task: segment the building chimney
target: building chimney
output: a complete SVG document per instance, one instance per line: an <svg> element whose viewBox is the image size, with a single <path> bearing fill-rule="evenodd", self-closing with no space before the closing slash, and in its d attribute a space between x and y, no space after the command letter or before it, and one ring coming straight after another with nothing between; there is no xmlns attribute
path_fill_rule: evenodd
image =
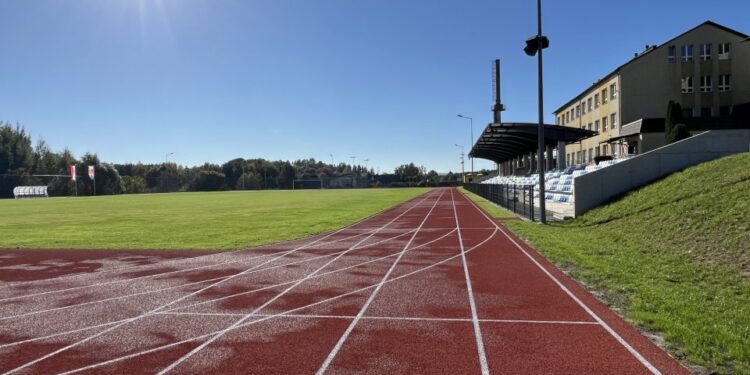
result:
<svg viewBox="0 0 750 375"><path fill-rule="evenodd" d="M501 103L500 92L500 59L494 60L493 79L493 94L495 103L492 109L494 115L493 119L493 123L501 124L501 112L505 110L505 106Z"/></svg>

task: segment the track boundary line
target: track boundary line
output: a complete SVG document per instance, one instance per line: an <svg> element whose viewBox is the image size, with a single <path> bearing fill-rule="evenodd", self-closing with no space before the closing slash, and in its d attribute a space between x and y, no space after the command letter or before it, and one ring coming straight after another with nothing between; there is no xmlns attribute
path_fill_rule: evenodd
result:
<svg viewBox="0 0 750 375"><path fill-rule="evenodd" d="M639 352L634 348L601 318L588 306L583 302L558 279L553 275L535 259L502 228L489 217L477 204L467 197L463 197L488 220L494 224L501 233L506 237L529 259L561 289L574 301L595 320L620 344L629 352L645 367L653 374L658 375L663 374Z"/></svg>
<svg viewBox="0 0 750 375"><path fill-rule="evenodd" d="M601 325L597 322L591 321L540 320L505 319L479 319L479 323L496 323L519 324L540 324L563 325ZM361 320L383 320L406 321L462 322L467 323L473 322L472 318L443 318L435 317L381 316L363 316ZM357 316L351 315L321 315L289 314L284 315L264 314L256 314L257 317L290 318L330 319L338 319L351 320ZM245 314L239 313L194 313L188 312L184 313L176 312L164 312L157 315L192 316L242 316Z"/></svg>
<svg viewBox="0 0 750 375"><path fill-rule="evenodd" d="M261 250L265 247L277 245L291 245L296 241L304 240L310 237L325 236L348 229L352 229L353 227L362 223L374 217L385 213L398 207L409 203L420 198L420 195L403 202L401 202L364 217L348 225L333 231L323 232L309 236L305 236L280 242L239 249L224 251L218 253L202 255L190 258L174 259L158 263L161 264L176 262L188 260L196 260L205 257L220 255L231 254L244 251L256 251ZM137 265L120 267L89 273L83 273L68 275L63 275L49 279L15 282L7 283L0 286L0 290L20 285L28 285L31 283L53 281L65 278L72 278L125 270L135 268L146 267L154 264L147 265Z"/></svg>
<svg viewBox="0 0 750 375"><path fill-rule="evenodd" d="M473 291L472 285L465 254L464 247L456 204L453 193L453 189L451 189L451 198L458 236L467 292L471 310L472 318L472 323L475 336L481 371L483 375L488 375L490 374L488 361L486 355L484 344L475 301Z"/></svg>
<svg viewBox="0 0 750 375"><path fill-rule="evenodd" d="M337 342L316 373L318 375L324 374L338 353L341 349L351 333L387 280L409 247L413 242L420 230L424 225L438 203L442 198L445 192L444 189L430 210L425 216L410 239L399 254L399 255L377 285L361 308L358 313Z"/></svg>
<svg viewBox="0 0 750 375"><path fill-rule="evenodd" d="M32 311L20 314L10 316L0 317L0 321L19 318L34 315L91 305L122 299L128 298L182 288L187 286L196 285L212 281L216 281L231 277L231 275L227 276L223 276L185 284L181 284L147 291L119 296L105 298L100 300L85 302L79 304L64 306L41 310ZM279 265L256 269L246 273L245 275L267 271L292 265L302 264L316 260L341 254L344 250L334 253L316 256L312 258L300 260ZM366 245L359 250L395 240L412 232L413 231L409 231L390 238L384 239L375 243Z"/></svg>
<svg viewBox="0 0 750 375"><path fill-rule="evenodd" d="M183 306L176 307L168 310L156 313L153 315L178 314L187 314L178 312L178 310L185 309L205 304L232 298L243 295L250 294L260 291L286 285L295 282L296 280L286 282L267 286L257 289L241 292L226 296L221 297ZM129 318L104 323L93 326L85 327L63 332L27 339L20 341L0 345L0 349L7 347L14 346L30 342L43 340L56 337L88 330L127 321ZM359 267L363 265L380 261L397 255L398 253L393 254L369 260L339 269L316 275L314 278L321 277ZM443 239L455 231L451 231L435 239L411 249L408 251L413 251Z"/></svg>
<svg viewBox="0 0 750 375"><path fill-rule="evenodd" d="M311 273L296 282L246 315L231 325L207 340L160 371L159 370L158 375L166 374L194 355L244 322L292 290L314 276L334 262L342 257L349 252L354 250L361 244L383 229L387 227L393 223L404 215L399 215L359 242L352 246L347 250L328 262L319 267ZM433 210L442 197L444 193L442 191L431 208L425 216L424 222ZM408 247L419 232L418 227L404 249ZM401 257L399 256L394 262L394 266ZM390 269L386 276L390 273Z"/></svg>
<svg viewBox="0 0 750 375"><path fill-rule="evenodd" d="M325 236L319 238L314 241L285 252L278 256L257 266L253 267L229 277L216 283L194 292L190 293L168 303L157 308L127 320L112 327L110 327L100 332L68 345L8 371L4 374L11 374L33 365L53 356L77 346L109 332L126 324L150 315L162 309L196 294L200 293L221 283L243 274L248 271L255 269L294 252L307 247L322 240L342 231L347 228L342 228ZM401 217L418 205L426 200L427 196L418 203L413 205L396 217Z"/></svg>
<svg viewBox="0 0 750 375"><path fill-rule="evenodd" d="M59 375L66 375L88 370L115 363L177 346L211 336L219 331L214 332L186 339L172 343L134 353L68 371ZM319 301L283 312L240 325L235 328L242 328L276 318L285 316L293 312L302 310L319 305L351 295L373 288L377 285L375 284L361 288ZM387 281L391 282L399 280L438 266L447 262L454 260L461 255L457 254L437 262ZM491 234L480 243L470 249L466 250L466 254L470 252L489 241L498 231L496 228Z"/></svg>

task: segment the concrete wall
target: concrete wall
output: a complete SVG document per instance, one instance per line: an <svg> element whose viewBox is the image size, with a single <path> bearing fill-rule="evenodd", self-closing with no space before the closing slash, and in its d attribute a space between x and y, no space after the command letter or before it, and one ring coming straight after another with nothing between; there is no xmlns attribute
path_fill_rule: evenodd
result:
<svg viewBox="0 0 750 375"><path fill-rule="evenodd" d="M734 130L708 131L678 142L656 149L603 169L575 178L574 184L575 188L575 217L622 194L672 173L700 163L733 154L750 151L750 129Z"/></svg>

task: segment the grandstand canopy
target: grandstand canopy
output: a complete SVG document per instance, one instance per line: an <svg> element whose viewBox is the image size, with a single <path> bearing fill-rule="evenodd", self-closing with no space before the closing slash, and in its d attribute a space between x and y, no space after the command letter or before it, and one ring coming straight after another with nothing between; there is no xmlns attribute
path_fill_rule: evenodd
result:
<svg viewBox="0 0 750 375"><path fill-rule="evenodd" d="M507 161L519 156L538 151L538 123L491 123L486 127L469 154L470 157L487 159L499 163ZM567 143L577 142L597 134L597 132L578 128L554 125L545 125L544 132L545 146L557 147L560 141Z"/></svg>

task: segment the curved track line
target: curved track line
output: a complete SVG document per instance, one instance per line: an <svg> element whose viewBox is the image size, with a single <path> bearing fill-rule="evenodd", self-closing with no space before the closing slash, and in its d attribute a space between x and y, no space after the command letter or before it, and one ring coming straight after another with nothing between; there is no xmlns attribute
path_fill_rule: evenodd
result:
<svg viewBox="0 0 750 375"><path fill-rule="evenodd" d="M172 314L189 314L177 312L180 310L197 306L253 293L281 286L291 284L297 280L286 282L268 286L261 288L234 294L174 308L163 311L155 314L161 315ZM103 327L127 321L129 318L115 321L53 334L0 345L0 349L36 341L39 341L65 335ZM313 276L315 278L321 277L355 268L396 256L399 254L397 253L366 261L349 266ZM412 252L435 242L439 241L455 232L455 228L449 232L437 238L408 250L408 252ZM374 244L364 246L360 249L374 245ZM242 314L236 314L241 316Z"/></svg>
<svg viewBox="0 0 750 375"><path fill-rule="evenodd" d="M241 318L231 325L207 340L160 371L158 375L166 374L185 361L247 320L301 284L314 276L350 251L354 250L360 244L368 239L377 232L375 232L335 258L324 264L308 275L304 278L298 281ZM442 190L435 202L425 216L423 220L405 246L384 277L383 281L388 277L402 257L405 251L411 244L445 192ZM376 288L365 306L369 305L375 294L379 291L383 283L381 280L381 284ZM394 221L392 221L379 229L383 229ZM355 322L359 320L355 318Z"/></svg>
<svg viewBox="0 0 750 375"><path fill-rule="evenodd" d="M197 285L213 281L218 281L232 276L223 276L215 278L194 282L156 289L147 291L105 298L100 300L85 302L78 304L33 311L15 315L0 317L0 321L5 320L40 314L96 304L122 299L176 289L194 285ZM334 253L322 255L311 258L258 269L248 272L245 275L281 268L291 265L301 264L324 258L339 255L347 250ZM413 232L414 230L403 233L391 238L384 239L375 243L362 246L359 250L371 247L383 243L389 242Z"/></svg>
<svg viewBox="0 0 750 375"><path fill-rule="evenodd" d="M119 267L89 273L69 275L64 275L48 279L6 283L0 286L0 290L21 285L28 285L33 283L37 283L60 280L60 279L99 275L106 273L151 266L155 264L150 264L146 265L139 265ZM305 236L298 238L271 244L267 244L254 247L226 251L216 254L208 254L185 259L171 259L163 262L159 262L160 265L189 260L194 260L219 255L231 254L246 251L255 251L262 250L264 247L282 245L287 246L307 238ZM420 198L418 196L390 207L385 208L377 212L362 218L350 224L332 232L326 232L314 234L308 239L312 240L317 236L327 236L347 229L351 229L355 226L361 224L370 219L379 215L395 209L402 205L406 205Z"/></svg>
<svg viewBox="0 0 750 375"><path fill-rule="evenodd" d="M463 197L476 209L502 233L534 264L546 275L575 302L595 320L620 344L644 366L653 374L661 375L661 372L639 352L634 348L623 338L602 319L588 306L583 302L543 266L535 259L519 244L502 228L489 217L477 204L467 197Z"/></svg>
<svg viewBox="0 0 750 375"><path fill-rule="evenodd" d="M221 331L214 332L198 336L131 354L115 358L62 373L59 375L67 375L100 367L148 354L156 352L209 337ZM361 288L336 296L332 297L307 305L269 316L250 322L242 324L234 328L237 329L249 326L279 317L285 316L291 313L312 307L364 291L376 287L377 283L369 286ZM430 269L458 258L461 254L456 254L440 261L389 280L385 283L396 281ZM471 248L465 251L466 254L483 245L498 233L498 229L495 229L488 237L478 244Z"/></svg>
<svg viewBox="0 0 750 375"><path fill-rule="evenodd" d="M156 308L111 327L54 351L15 368L4 374L11 374L17 372L72 348L73 348L120 327L124 325L153 314L165 308L192 296L200 293L224 282L230 280L247 272L258 268L275 260L302 249L342 231L347 228L342 228L323 237L321 237L312 242L294 249L284 252L280 255L266 262L238 273L199 290L183 296L166 304ZM419 203L413 204L389 223L393 222L413 209L426 200L430 194L428 193Z"/></svg>

